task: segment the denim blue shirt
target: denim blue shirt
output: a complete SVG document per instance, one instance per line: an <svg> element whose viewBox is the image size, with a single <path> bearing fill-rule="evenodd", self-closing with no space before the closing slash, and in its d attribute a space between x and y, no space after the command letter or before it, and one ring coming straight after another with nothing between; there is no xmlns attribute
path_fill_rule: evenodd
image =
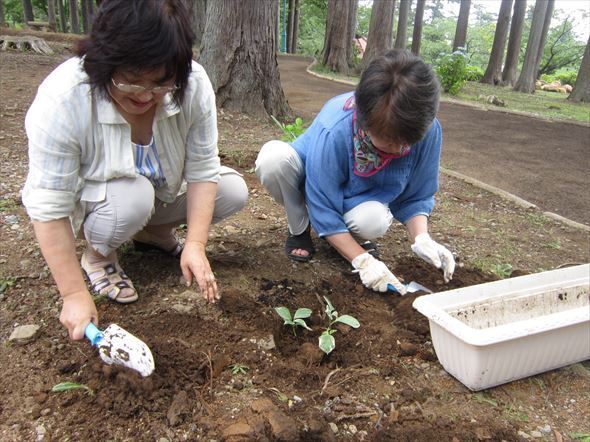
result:
<svg viewBox="0 0 590 442"><path fill-rule="evenodd" d="M404 225L410 218L419 215L429 216L434 206L434 196L438 189L438 178L442 139L440 123L435 119L424 138L412 146L411 152L405 156L391 161L386 167L369 177L361 177L354 174L352 110L343 110L344 103L354 92L350 92L336 97L327 102L306 132L296 139L292 144L304 164L305 172L305 197L312 226L320 237L348 232L342 215L363 202L370 201L378 201L388 205L394 217Z"/></svg>

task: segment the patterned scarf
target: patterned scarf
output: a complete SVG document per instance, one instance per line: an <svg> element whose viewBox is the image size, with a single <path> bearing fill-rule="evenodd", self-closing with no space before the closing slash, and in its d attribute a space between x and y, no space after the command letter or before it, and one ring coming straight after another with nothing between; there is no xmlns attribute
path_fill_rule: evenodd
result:
<svg viewBox="0 0 590 442"><path fill-rule="evenodd" d="M384 152L374 147L369 137L364 131L357 121L356 103L352 95L344 104L343 110L347 110L354 109L352 129L353 135L354 172L356 176L367 177L372 176L384 168L394 159L400 158L409 154L411 150L411 146L405 146L400 153L393 154Z"/></svg>

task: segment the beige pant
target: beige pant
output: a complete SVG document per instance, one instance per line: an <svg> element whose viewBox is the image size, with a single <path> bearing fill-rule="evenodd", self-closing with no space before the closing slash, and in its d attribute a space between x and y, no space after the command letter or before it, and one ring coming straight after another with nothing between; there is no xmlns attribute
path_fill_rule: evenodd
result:
<svg viewBox="0 0 590 442"><path fill-rule="evenodd" d="M285 209L290 233L296 235L301 234L307 227L309 223L309 218L305 201L304 190L305 170L302 162L296 151L287 143L281 141L273 140L263 146L257 158L255 171L257 176L276 202L282 205ZM365 201L342 215L344 221L349 231L366 240L371 240L383 236L391 225L393 218L388 206L378 201Z"/></svg>
<svg viewBox="0 0 590 442"><path fill-rule="evenodd" d="M104 201L87 204L86 215L83 226L85 238L96 251L105 257L147 225L173 224L178 225L186 223L187 211L187 204L186 193L179 194L175 201L167 204L156 198L153 186L149 180L141 175L135 178L124 178L114 179L107 182L106 197ZM247 203L248 191L245 181L237 171L222 166L221 177L218 185L212 222L216 223L228 217L242 209Z"/></svg>

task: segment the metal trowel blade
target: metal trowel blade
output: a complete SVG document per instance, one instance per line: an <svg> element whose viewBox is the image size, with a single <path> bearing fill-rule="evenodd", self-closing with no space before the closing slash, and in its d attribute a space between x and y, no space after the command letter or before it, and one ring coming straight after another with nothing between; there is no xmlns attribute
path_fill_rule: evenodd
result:
<svg viewBox="0 0 590 442"><path fill-rule="evenodd" d="M154 372L155 366L153 356L148 346L142 341L116 324L112 324L103 331L103 339L98 343L99 353L101 358L105 363L121 365L132 369L138 372L145 378Z"/></svg>
<svg viewBox="0 0 590 442"><path fill-rule="evenodd" d="M433 293L431 290L424 286L414 281L411 281L406 287L408 293L414 293L420 291L422 291L429 294Z"/></svg>

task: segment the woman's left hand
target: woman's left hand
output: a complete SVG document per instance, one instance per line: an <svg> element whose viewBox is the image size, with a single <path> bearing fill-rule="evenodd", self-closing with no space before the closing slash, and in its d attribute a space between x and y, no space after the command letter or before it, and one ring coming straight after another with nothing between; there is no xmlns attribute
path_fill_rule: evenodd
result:
<svg viewBox="0 0 590 442"><path fill-rule="evenodd" d="M416 236L414 244L411 247L412 251L422 259L435 267L443 270L444 277L444 281L448 283L452 278L455 267L455 260L451 252L445 247L433 240L428 233L423 233Z"/></svg>
<svg viewBox="0 0 590 442"><path fill-rule="evenodd" d="M215 277L212 271L205 252L205 244L194 241L185 242L180 262L181 269L188 286L192 284L193 276L204 298L214 304L220 297Z"/></svg>

